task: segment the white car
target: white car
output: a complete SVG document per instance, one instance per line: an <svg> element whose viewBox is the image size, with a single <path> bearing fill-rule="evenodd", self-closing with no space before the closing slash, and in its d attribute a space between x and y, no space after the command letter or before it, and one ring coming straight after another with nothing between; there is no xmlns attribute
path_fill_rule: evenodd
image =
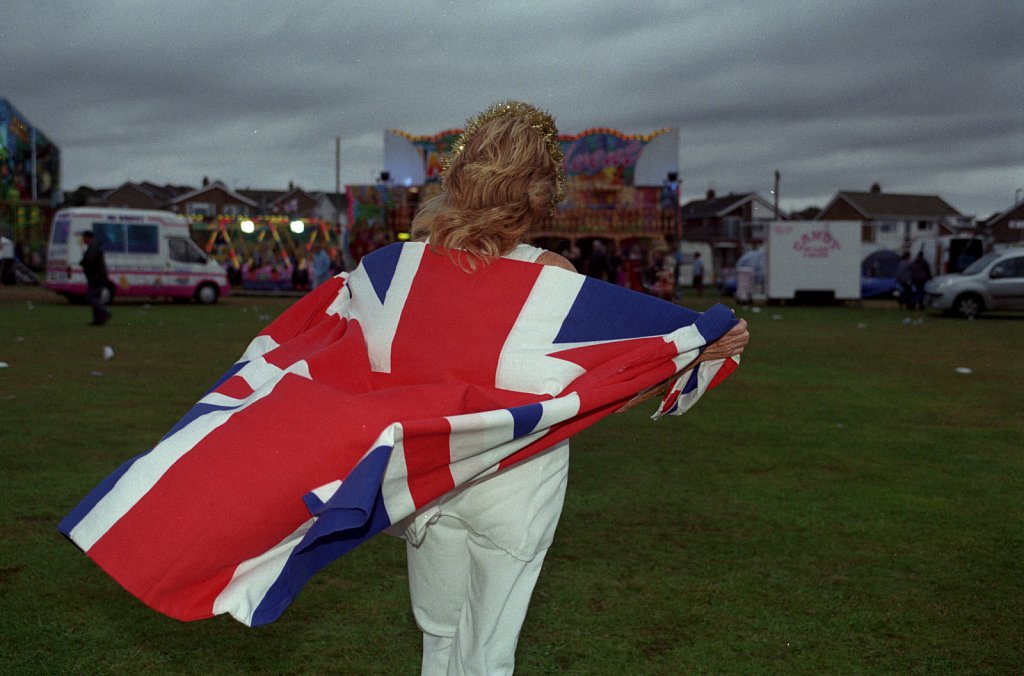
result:
<svg viewBox="0 0 1024 676"><path fill-rule="evenodd" d="M952 312L966 318L973 318L983 311L998 310L1024 310L1024 247L985 254L960 273L937 276L925 285L926 308L948 312Z"/></svg>

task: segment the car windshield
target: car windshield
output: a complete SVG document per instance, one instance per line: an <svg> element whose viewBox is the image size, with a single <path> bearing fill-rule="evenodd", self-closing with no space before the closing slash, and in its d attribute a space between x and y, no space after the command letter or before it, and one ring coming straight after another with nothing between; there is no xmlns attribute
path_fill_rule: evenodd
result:
<svg viewBox="0 0 1024 676"><path fill-rule="evenodd" d="M961 274L968 275L976 274L980 272L991 262L998 257L998 253L990 253L983 256L975 261L963 270Z"/></svg>

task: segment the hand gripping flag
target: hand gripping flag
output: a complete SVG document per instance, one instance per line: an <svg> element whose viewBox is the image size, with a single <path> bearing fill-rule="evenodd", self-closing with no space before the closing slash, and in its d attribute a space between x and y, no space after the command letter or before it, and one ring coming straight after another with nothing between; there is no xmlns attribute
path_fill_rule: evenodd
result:
<svg viewBox="0 0 1024 676"><path fill-rule="evenodd" d="M538 453L604 417L644 390L679 375L654 417L681 413L734 368L738 360L705 362L684 371L706 345L727 332L737 320L720 304L702 315L665 301L552 267L503 259L470 273L420 243L393 244L365 257L358 269L322 284L272 322L219 381L151 450L126 462L95 489L62 521L58 528L131 593L160 612L185 621L226 613L251 626L276 620L316 570L455 487Z"/></svg>

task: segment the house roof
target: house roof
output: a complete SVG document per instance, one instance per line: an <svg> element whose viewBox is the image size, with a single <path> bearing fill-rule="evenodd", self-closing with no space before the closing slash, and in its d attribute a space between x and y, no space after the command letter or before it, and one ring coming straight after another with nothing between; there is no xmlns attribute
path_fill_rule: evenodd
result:
<svg viewBox="0 0 1024 676"><path fill-rule="evenodd" d="M1017 212L1024 215L1024 201L1021 201L1000 212L995 213L981 224L985 227L992 227L1001 220L1006 219Z"/></svg>
<svg viewBox="0 0 1024 676"><path fill-rule="evenodd" d="M221 181L214 181L209 184L176 197L171 200L169 204L177 204L189 201L204 193L216 190L220 190L236 201L246 204L253 207L258 207L257 203L251 199L231 190Z"/></svg>
<svg viewBox="0 0 1024 676"><path fill-rule="evenodd" d="M723 217L748 202L755 201L760 203L769 209L773 210L774 206L767 202L755 192L746 193L731 193L722 197L715 196L709 199L697 200L690 201L682 206L682 219L697 219ZM783 213L780 208L779 212Z"/></svg>
<svg viewBox="0 0 1024 676"><path fill-rule="evenodd" d="M296 205L298 200L302 199L315 204L316 198L299 187L295 187L282 193L275 199L269 205L271 209L276 209L285 208L285 205L294 200Z"/></svg>
<svg viewBox="0 0 1024 676"><path fill-rule="evenodd" d="M928 195L897 193L840 191L823 211L827 211L831 206L841 199L849 204L867 219L875 219L883 217L941 217L950 216L959 217L963 215L937 195Z"/></svg>
<svg viewBox="0 0 1024 676"><path fill-rule="evenodd" d="M136 183L129 181L115 188L109 189L103 191L103 199L109 199L111 195L123 190L132 190L137 191L145 195L158 204L165 204L172 200L175 196L183 193L193 191L192 187L161 186L145 181L141 183Z"/></svg>
<svg viewBox="0 0 1024 676"><path fill-rule="evenodd" d="M345 191L339 194L332 192L322 192L315 195L326 197L329 201L336 209L343 210L347 208L348 202L348 195Z"/></svg>
<svg viewBox="0 0 1024 676"><path fill-rule="evenodd" d="M745 193L735 194L731 193L723 196L714 196L709 199L695 200L685 203L682 207L682 217L691 219L715 217L724 212L730 211L752 197L755 193Z"/></svg>
<svg viewBox="0 0 1024 676"><path fill-rule="evenodd" d="M240 194L252 200L258 204L260 208L265 208L279 198L285 191L281 190L261 189L254 189L246 188L236 191Z"/></svg>

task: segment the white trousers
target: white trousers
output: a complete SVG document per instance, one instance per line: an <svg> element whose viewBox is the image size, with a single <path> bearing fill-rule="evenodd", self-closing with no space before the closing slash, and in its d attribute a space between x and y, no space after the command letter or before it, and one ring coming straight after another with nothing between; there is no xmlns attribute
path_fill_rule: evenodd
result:
<svg viewBox="0 0 1024 676"><path fill-rule="evenodd" d="M469 530L456 517L442 516L430 526L427 536L419 546L408 544L410 593L415 618L423 634L422 674L426 676L499 675L513 673L515 653L519 635L547 549L542 550L531 560L523 561Z"/></svg>
<svg viewBox="0 0 1024 676"><path fill-rule="evenodd" d="M564 442L550 450L449 495L411 520L406 533L410 595L415 619L423 634L423 676L501 675L513 673L516 646L532 594L563 505L568 466L568 442Z"/></svg>

